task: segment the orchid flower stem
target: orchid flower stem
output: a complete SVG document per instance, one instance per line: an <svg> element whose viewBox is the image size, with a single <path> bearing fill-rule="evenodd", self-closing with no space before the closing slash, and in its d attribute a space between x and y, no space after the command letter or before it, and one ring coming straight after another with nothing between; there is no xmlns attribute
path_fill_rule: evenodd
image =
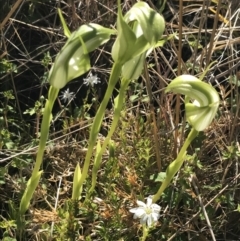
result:
<svg viewBox="0 0 240 241"><path fill-rule="evenodd" d="M59 89L55 88L51 86L48 93L48 99L46 102L43 115L43 119L41 125L41 133L38 151L36 160L34 168L30 179L28 180L27 185L21 200L20 207L20 214L22 215L26 212L28 208L34 192L37 187L38 184L41 177L42 171L39 171L42 163L44 151L48 137L49 133L50 124L52 117L52 111L53 105L58 95Z"/></svg>
<svg viewBox="0 0 240 241"><path fill-rule="evenodd" d="M126 85L121 86L118 97L116 98L118 98L113 117L113 121L110 129L107 136L104 141L100 152L99 155L100 156L102 156L113 134L117 127L119 119L120 119L121 111L124 103L125 93L127 86L128 85Z"/></svg>
<svg viewBox="0 0 240 241"><path fill-rule="evenodd" d="M97 170L93 170L92 173L92 180L91 187L87 193L85 200L85 201L89 200L89 199L91 196L95 188L97 181Z"/></svg>
<svg viewBox="0 0 240 241"><path fill-rule="evenodd" d="M198 134L198 130L197 132L193 127L192 129L184 143L177 157L168 167L166 173L166 178L163 182L158 191L153 197L153 203L157 202L160 198L163 192L167 187L177 172L178 172L182 165L183 164L187 149L191 143L195 138Z"/></svg>
<svg viewBox="0 0 240 241"><path fill-rule="evenodd" d="M84 164L82 171L82 175L80 180L78 186L81 187L87 176L91 158L93 153L93 151L96 141L101 125L105 112L108 103L116 84L119 79L120 74L121 72L122 64L116 63L113 66L109 81L108 87L105 94L104 98L98 110L94 119L90 133L88 150L86 156Z"/></svg>
<svg viewBox="0 0 240 241"><path fill-rule="evenodd" d="M45 105L42 122L41 125L41 134L40 138L39 147L37 154L35 165L32 174L32 176L35 176L38 172L41 166L43 158L43 156L45 148L49 133L50 124L52 117L52 109L55 101L58 95L59 91L59 89L55 88L52 86L51 86L48 93L48 99Z"/></svg>
<svg viewBox="0 0 240 241"><path fill-rule="evenodd" d="M116 98L114 109L113 121L107 136L104 141L101 148L100 152L97 155L95 162L99 164L98 165L99 167L102 157L102 156L106 149L113 134L117 127L120 117L122 108L124 103L125 93L129 83L129 81L123 80L122 79L122 83L120 87L119 94ZM92 182L91 187L89 191L86 199L88 199L93 191L96 185L97 175L98 167L97 170L93 166L92 177Z"/></svg>

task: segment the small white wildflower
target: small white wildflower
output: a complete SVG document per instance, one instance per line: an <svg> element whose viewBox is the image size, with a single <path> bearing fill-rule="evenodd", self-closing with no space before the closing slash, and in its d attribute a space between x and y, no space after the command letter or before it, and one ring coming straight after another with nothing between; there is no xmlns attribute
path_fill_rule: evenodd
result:
<svg viewBox="0 0 240 241"><path fill-rule="evenodd" d="M66 90L61 92L62 94L61 93L60 97L64 102L64 103L68 102L76 97L73 95L75 95L74 92L70 92L69 89L69 88Z"/></svg>
<svg viewBox="0 0 240 241"><path fill-rule="evenodd" d="M91 85L93 88L94 84L97 84L101 82L99 77L96 76L98 75L92 75L92 72L91 74L90 72L89 77L83 79L84 81L84 83L86 86Z"/></svg>
<svg viewBox="0 0 240 241"><path fill-rule="evenodd" d="M136 219L138 218L140 219L140 223L143 225L147 224L148 226L149 227L155 224L159 218L160 216L159 211L160 213L161 208L159 205L155 204L152 203L152 198L150 195L147 199L147 203L145 204L144 202L137 200L137 204L139 207L128 210L132 213L134 213L134 217L132 218Z"/></svg>

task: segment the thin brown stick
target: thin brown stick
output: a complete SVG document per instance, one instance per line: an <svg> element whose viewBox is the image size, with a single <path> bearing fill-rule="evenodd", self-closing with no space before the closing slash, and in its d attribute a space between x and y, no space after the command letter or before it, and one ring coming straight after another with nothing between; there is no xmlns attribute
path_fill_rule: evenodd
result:
<svg viewBox="0 0 240 241"><path fill-rule="evenodd" d="M208 66L210 62L213 50L214 44L214 40L217 27L217 25L219 18L219 14L221 7L221 1L218 2L217 10L215 15L213 28L210 40L210 44L208 50L207 56L206 59L206 66Z"/></svg>
<svg viewBox="0 0 240 241"><path fill-rule="evenodd" d="M205 218L213 241L216 241L215 235L214 235L211 223L209 219L208 215L204 206L203 203L201 196L199 192L197 182L198 184L197 177L194 175L192 173L189 179L192 184L195 191L197 195L201 208Z"/></svg>
<svg viewBox="0 0 240 241"><path fill-rule="evenodd" d="M17 0L17 2L15 3L13 7L3 21L0 25L0 32L2 30L9 19L16 10L23 0Z"/></svg>
<svg viewBox="0 0 240 241"><path fill-rule="evenodd" d="M179 32L178 51L178 76L181 75L182 69L182 33L182 29L183 23L182 25L183 11L183 4L182 0L179 0ZM178 126L180 121L180 97L179 93L176 97L176 103L175 112L176 110L175 117L175 126ZM174 151L175 157L177 156L178 152L179 144L180 146L179 139L179 131L177 127L174 134Z"/></svg>
<svg viewBox="0 0 240 241"><path fill-rule="evenodd" d="M151 88L149 75L146 62L145 62L144 66L144 70L145 76L144 74L146 86L149 98L149 104L151 115L151 116L153 123L153 133L155 145L156 159L158 168L158 172L160 172L162 168L162 165L160 157L160 148L158 138L158 131L156 118L153 103L153 97Z"/></svg>

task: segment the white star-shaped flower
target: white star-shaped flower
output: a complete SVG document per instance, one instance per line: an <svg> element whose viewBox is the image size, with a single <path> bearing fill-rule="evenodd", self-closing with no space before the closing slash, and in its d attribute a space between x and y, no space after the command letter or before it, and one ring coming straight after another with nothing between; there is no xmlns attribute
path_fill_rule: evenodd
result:
<svg viewBox="0 0 240 241"><path fill-rule="evenodd" d="M152 201L152 197L150 195L147 199L147 203L145 204L144 202L137 200L137 204L139 207L128 210L135 215L132 217L135 219L139 218L140 219L140 223L143 225L147 224L148 228L149 227L155 224L159 218L160 216L159 211L160 213L161 208L160 206L154 203L153 205Z"/></svg>
<svg viewBox="0 0 240 241"><path fill-rule="evenodd" d="M69 88L66 90L61 92L62 94L61 93L60 97L64 102L64 103L68 102L76 97L73 95L75 95L74 92L70 92L69 89Z"/></svg>
<svg viewBox="0 0 240 241"><path fill-rule="evenodd" d="M84 83L86 86L91 85L93 88L94 84L97 84L101 82L99 77L96 76L98 75L92 75L92 72L91 74L90 72L89 77L83 79L84 81Z"/></svg>

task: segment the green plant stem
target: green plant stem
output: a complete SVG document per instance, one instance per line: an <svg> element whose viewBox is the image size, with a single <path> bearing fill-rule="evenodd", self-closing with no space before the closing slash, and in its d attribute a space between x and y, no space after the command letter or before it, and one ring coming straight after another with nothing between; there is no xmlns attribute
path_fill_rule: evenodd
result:
<svg viewBox="0 0 240 241"><path fill-rule="evenodd" d="M97 173L98 169L93 167L92 174L92 180L91 187L87 193L85 200L85 201L89 199L93 192L95 188L97 181Z"/></svg>
<svg viewBox="0 0 240 241"><path fill-rule="evenodd" d="M48 94L48 99L46 102L44 110L43 117L41 125L41 130L39 146L36 159L35 165L32 173L32 177L36 175L38 172L42 163L43 157L44 152L45 148L49 133L50 124L52 117L52 109L55 101L58 95L59 91L59 89L55 88L52 86L51 85Z"/></svg>
<svg viewBox="0 0 240 241"><path fill-rule="evenodd" d="M78 184L78 186L80 189L87 176L90 163L90 161L96 141L101 125L105 112L108 103L116 84L119 79L122 67L122 64L116 62L113 66L109 81L108 87L105 94L103 101L102 101L94 119L90 133L88 150L86 156L84 164L82 171L82 175L80 180Z"/></svg>
<svg viewBox="0 0 240 241"><path fill-rule="evenodd" d="M198 134L198 130L197 132L193 127L192 129L184 143L177 157L168 167L166 173L166 178L163 182L158 191L153 197L153 203L154 203L159 200L163 192L167 187L177 172L178 172L182 165L184 161L184 158L186 154L187 149L191 143L195 138Z"/></svg>
<svg viewBox="0 0 240 241"><path fill-rule="evenodd" d="M125 93L130 81L131 80L122 80L122 83L119 91L119 95L115 98L117 98L114 108L115 107L112 124L108 133L108 134L103 143L101 149L96 158L97 158L95 162L98 163L98 167L93 166L92 177L92 182L91 187L89 191L86 199L88 199L93 191L96 185L97 176L97 172L101 162L102 156L106 149L113 134L116 129L121 115L121 111L123 107L123 105L125 101Z"/></svg>
<svg viewBox="0 0 240 241"><path fill-rule="evenodd" d="M148 227L147 229L146 225L144 225L142 226L143 232L143 236L141 237L141 241L145 241L148 235Z"/></svg>
<svg viewBox="0 0 240 241"><path fill-rule="evenodd" d="M120 119L121 113L122 108L125 101L124 100L125 96L125 92L127 88L129 81L126 81L120 89L118 97L117 104L115 108L113 119L113 121L110 129L107 136L104 141L102 145L101 151L99 152L98 156L101 157L105 151L107 146L108 145L111 138L113 134L117 127L119 119Z"/></svg>
<svg viewBox="0 0 240 241"><path fill-rule="evenodd" d="M38 184L41 177L42 171L39 171L40 167L42 163L44 151L48 137L50 124L52 117L52 111L53 105L57 97L59 90L51 86L48 93L48 99L45 106L43 115L43 119L41 125L41 133L38 151L36 160L34 168L31 177L28 181L27 186L22 197L20 205L20 214L23 215L26 211L28 208L34 192Z"/></svg>

